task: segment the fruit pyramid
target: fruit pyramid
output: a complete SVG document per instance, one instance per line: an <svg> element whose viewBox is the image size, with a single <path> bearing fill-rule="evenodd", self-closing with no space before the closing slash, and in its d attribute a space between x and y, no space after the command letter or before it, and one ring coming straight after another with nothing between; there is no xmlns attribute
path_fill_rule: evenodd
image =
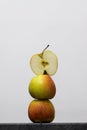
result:
<svg viewBox="0 0 87 130"><path fill-rule="evenodd" d="M30 62L30 66L32 70L36 75L36 76L32 78L28 86L28 91L30 95L34 98L33 101L31 101L28 107L28 116L31 121L35 123L48 123L52 122L55 116L55 109L52 102L49 100L51 99L55 96L56 92L56 87L54 82L51 77L53 75L56 73L58 66L58 61L57 57L52 51L48 50L45 50L50 46L48 45L41 53L37 54L35 54L31 57Z"/></svg>

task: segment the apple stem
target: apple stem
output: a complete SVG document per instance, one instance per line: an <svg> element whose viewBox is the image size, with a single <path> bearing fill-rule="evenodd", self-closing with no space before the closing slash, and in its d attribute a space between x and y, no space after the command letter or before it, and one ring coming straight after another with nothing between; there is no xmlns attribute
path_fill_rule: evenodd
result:
<svg viewBox="0 0 87 130"><path fill-rule="evenodd" d="M44 53L44 51L51 45L48 44L44 50L41 52Z"/></svg>

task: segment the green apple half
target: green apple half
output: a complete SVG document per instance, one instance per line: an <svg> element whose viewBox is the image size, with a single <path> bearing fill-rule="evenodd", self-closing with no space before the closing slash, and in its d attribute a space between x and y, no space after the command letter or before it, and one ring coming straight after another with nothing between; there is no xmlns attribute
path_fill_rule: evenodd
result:
<svg viewBox="0 0 87 130"><path fill-rule="evenodd" d="M52 122L55 116L55 109L51 101L47 100L34 100L29 104L28 109L28 116L32 122L37 123L48 123Z"/></svg>
<svg viewBox="0 0 87 130"><path fill-rule="evenodd" d="M50 50L44 50L42 53L33 55L30 60L30 65L32 70L36 75L40 74L44 74L45 72L50 75L54 75L56 73L58 66L58 60L56 55Z"/></svg>

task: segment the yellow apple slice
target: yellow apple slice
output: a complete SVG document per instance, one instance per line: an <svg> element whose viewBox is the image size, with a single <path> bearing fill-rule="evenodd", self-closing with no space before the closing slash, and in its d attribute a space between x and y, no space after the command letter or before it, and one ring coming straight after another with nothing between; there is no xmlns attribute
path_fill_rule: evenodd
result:
<svg viewBox="0 0 87 130"><path fill-rule="evenodd" d="M44 50L42 53L33 55L30 60L30 65L32 70L36 75L41 74L45 74L46 73L50 75L54 75L56 73L58 66L58 60L56 55L50 50Z"/></svg>

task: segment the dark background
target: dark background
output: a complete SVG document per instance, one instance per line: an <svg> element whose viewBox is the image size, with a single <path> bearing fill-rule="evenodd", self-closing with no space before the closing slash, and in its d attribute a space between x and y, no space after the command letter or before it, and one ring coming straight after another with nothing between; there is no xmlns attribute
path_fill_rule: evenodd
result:
<svg viewBox="0 0 87 130"><path fill-rule="evenodd" d="M46 124L42 123L42 124L37 123L39 124L33 123L29 123L31 124L0 124L0 130L87 130L87 124L85 123L60 123L62 124L54 123L49 123L51 124L47 123Z"/></svg>

